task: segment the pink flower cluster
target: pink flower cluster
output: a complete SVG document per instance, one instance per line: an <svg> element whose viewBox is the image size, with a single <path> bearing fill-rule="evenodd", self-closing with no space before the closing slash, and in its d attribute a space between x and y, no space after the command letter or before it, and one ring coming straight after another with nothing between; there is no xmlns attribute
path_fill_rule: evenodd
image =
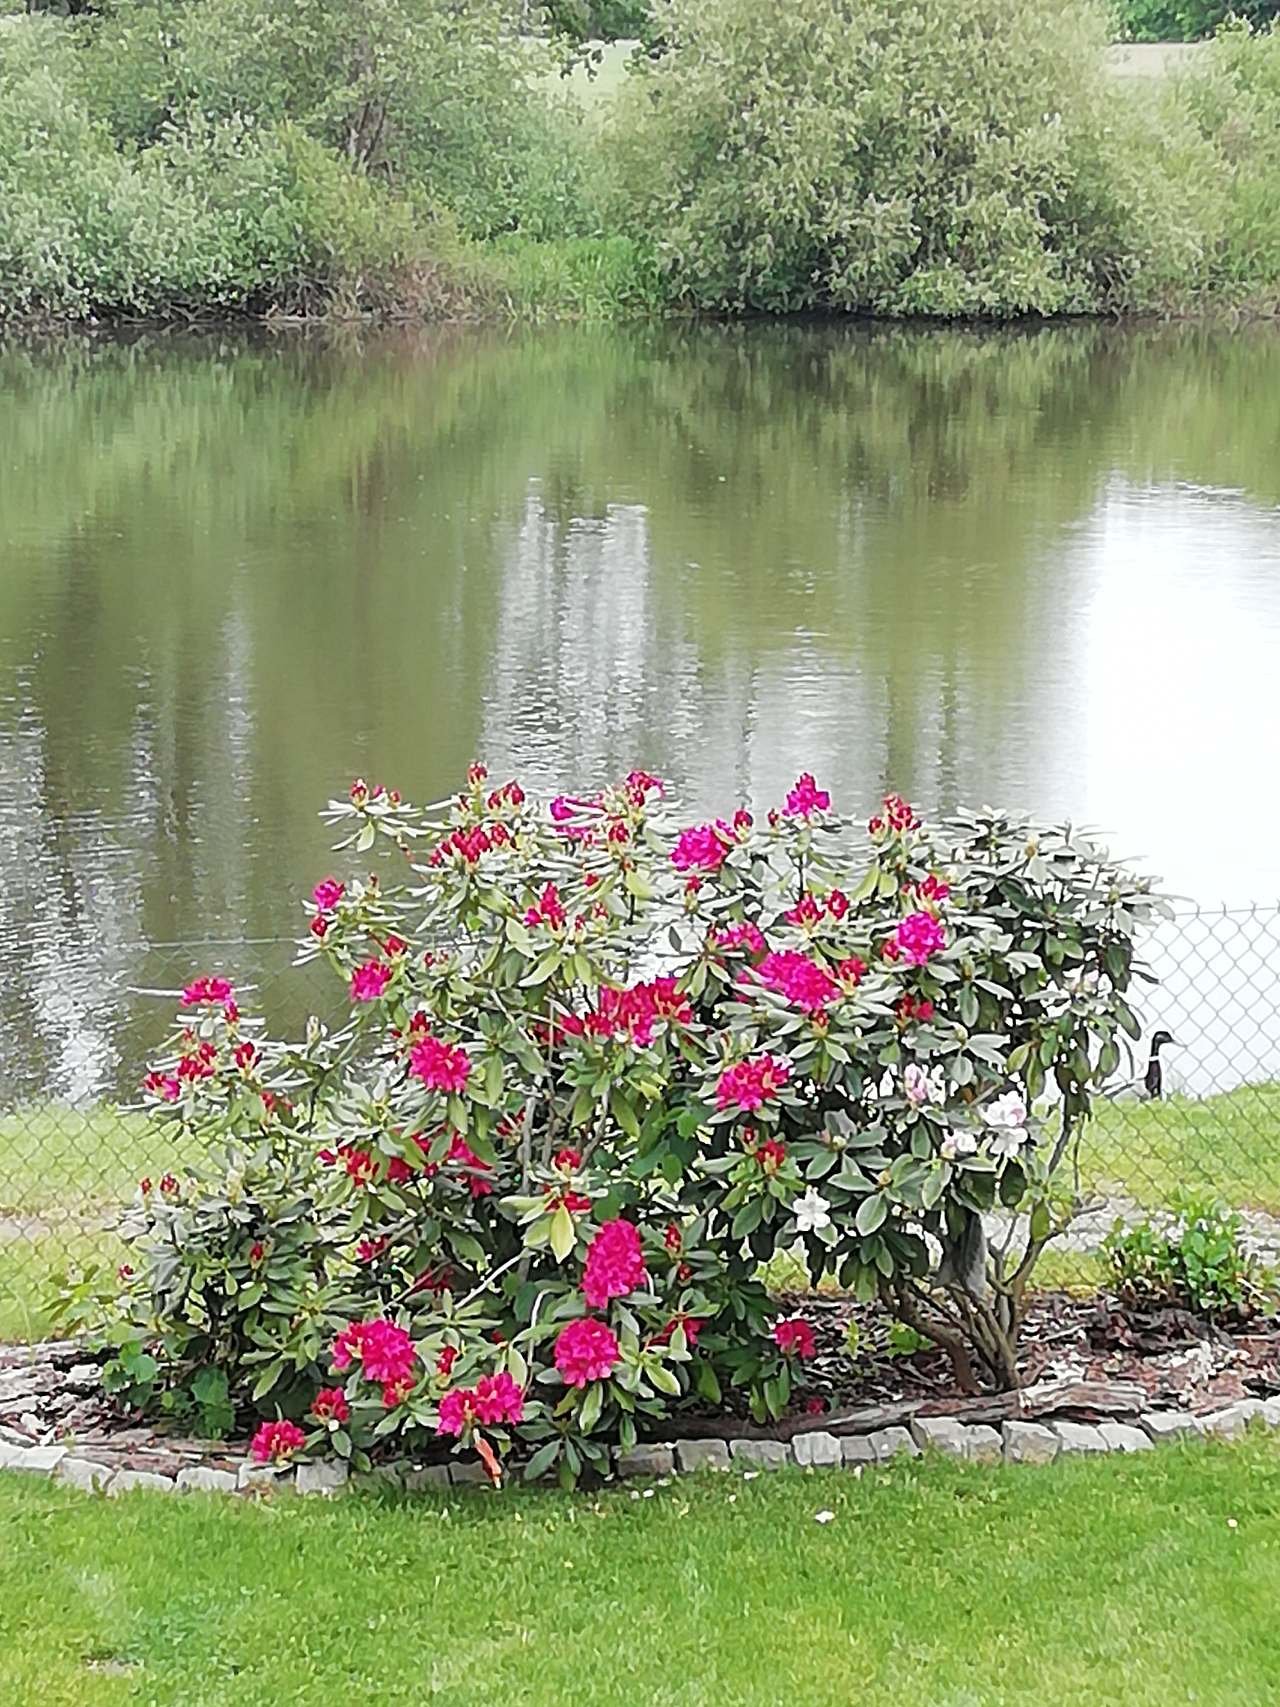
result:
<svg viewBox="0 0 1280 1707"><path fill-rule="evenodd" d="M765 987L782 995L793 1005L813 1014L820 1012L841 994L840 987L820 964L795 950L767 953L752 973L742 974L742 980L758 979Z"/></svg>
<svg viewBox="0 0 1280 1707"><path fill-rule="evenodd" d="M184 989L181 998L181 1006L185 1008L205 1005L230 1003L234 994L234 986L229 980L219 977L203 977L194 981Z"/></svg>
<svg viewBox="0 0 1280 1707"><path fill-rule="evenodd" d="M897 948L908 964L922 967L932 956L946 947L946 936L942 925L928 912L919 911L906 916L898 925L894 940Z"/></svg>
<svg viewBox="0 0 1280 1707"><path fill-rule="evenodd" d="M675 1025L690 1025L694 1017L687 999L677 988L674 977L663 977L622 990L605 987L600 988L596 1009L585 1018L585 1029L593 1035L610 1038L625 1036L637 1047L645 1048L652 1044L656 1025L663 1021Z"/></svg>
<svg viewBox="0 0 1280 1707"><path fill-rule="evenodd" d="M318 912L322 915L330 913L334 910L345 893L345 885L334 877L328 877L317 883L312 892L312 898Z"/></svg>
<svg viewBox="0 0 1280 1707"><path fill-rule="evenodd" d="M496 1375L482 1377L473 1389L461 1388L448 1391L440 1401L437 1433L444 1435L461 1436L466 1429L477 1423L488 1425L502 1423L517 1424L523 1419L524 1394L509 1373L502 1372Z"/></svg>
<svg viewBox="0 0 1280 1707"><path fill-rule="evenodd" d="M784 916L787 922L802 928L816 926L828 915L838 921L844 918L849 908L848 898L842 891L833 890L823 899L809 892L804 893L795 907L786 912Z"/></svg>
<svg viewBox="0 0 1280 1707"><path fill-rule="evenodd" d="M484 1160L475 1153L460 1134L454 1133L447 1155L448 1160L459 1164L471 1195L475 1198L492 1195L493 1185L489 1176L492 1172L491 1164ZM428 1173L434 1171L429 1164ZM425 1142L420 1140L420 1144L425 1148Z"/></svg>
<svg viewBox="0 0 1280 1707"><path fill-rule="evenodd" d="M557 885L553 882L548 882L543 889L537 903L529 907L524 916L525 926L533 927L544 925L552 929L560 929L564 927L567 916Z"/></svg>
<svg viewBox="0 0 1280 1707"><path fill-rule="evenodd" d="M830 793L817 788L814 776L810 773L802 773L787 795L784 809L786 816L807 818L816 811L827 812L830 807Z"/></svg>
<svg viewBox="0 0 1280 1707"><path fill-rule="evenodd" d="M442 865L449 857L457 855L465 865L474 866L486 852L510 843L511 835L505 824L498 822L485 827L457 828L445 835L431 852L428 862L433 868Z"/></svg>
<svg viewBox="0 0 1280 1707"><path fill-rule="evenodd" d="M353 971L350 983L350 997L353 1002L369 1002L380 998L392 976L391 969L377 959L368 961Z"/></svg>
<svg viewBox="0 0 1280 1707"><path fill-rule="evenodd" d="M166 1102L175 1102L181 1096L181 1082L177 1077L153 1071L146 1074L143 1080L144 1090Z"/></svg>
<svg viewBox="0 0 1280 1707"><path fill-rule="evenodd" d="M318 1423L325 1425L331 1422L340 1425L348 1421L350 1416L350 1408L342 1388L335 1387L318 1390L312 1402L309 1413L310 1417Z"/></svg>
<svg viewBox="0 0 1280 1707"><path fill-rule="evenodd" d="M585 1317L569 1322L557 1337L554 1349L554 1364L567 1386L583 1388L591 1381L606 1379L622 1360L617 1338L608 1325L594 1318Z"/></svg>
<svg viewBox="0 0 1280 1707"><path fill-rule="evenodd" d="M458 1093L464 1092L471 1070L471 1062L464 1049L446 1044L430 1033L418 1027L418 1035L410 1050L410 1069L428 1089Z"/></svg>
<svg viewBox="0 0 1280 1707"><path fill-rule="evenodd" d="M298 1425L288 1420L261 1423L253 1437L250 1448L251 1456L259 1463L284 1463L306 1443L306 1435Z"/></svg>
<svg viewBox="0 0 1280 1707"><path fill-rule="evenodd" d="M613 1298L625 1296L643 1286L647 1279L639 1233L632 1223L620 1218L601 1225L588 1249L581 1288L588 1304L595 1308L604 1307Z"/></svg>
<svg viewBox="0 0 1280 1707"><path fill-rule="evenodd" d="M671 861L676 870L684 872L700 872L713 874L721 868L734 842L734 836L729 826L721 819L714 824L707 824L687 828L680 833L670 855Z"/></svg>
<svg viewBox="0 0 1280 1707"><path fill-rule="evenodd" d="M784 1356L811 1359L816 1353L816 1343L812 1328L803 1318L795 1317L778 1321L773 1328L773 1339Z"/></svg>
<svg viewBox="0 0 1280 1707"><path fill-rule="evenodd" d="M874 816L869 822L868 828L873 838L883 836L886 831L905 832L919 827L920 821L907 801L899 794L890 794L884 797L882 814Z"/></svg>
<svg viewBox="0 0 1280 1707"><path fill-rule="evenodd" d="M930 872L916 887L916 894L921 901L940 904L948 899L951 893L950 886Z"/></svg>
<svg viewBox="0 0 1280 1707"><path fill-rule="evenodd" d="M402 1328L386 1319L379 1319L353 1324L339 1332L332 1349L333 1368L340 1372L346 1371L358 1358L366 1379L381 1384L384 1407L390 1408L402 1401L413 1384L416 1352L411 1336Z"/></svg>
<svg viewBox="0 0 1280 1707"><path fill-rule="evenodd" d="M749 1058L723 1070L717 1082L717 1102L720 1109L735 1107L745 1112L754 1111L775 1097L778 1091L790 1079L790 1068L785 1060L765 1055Z"/></svg>

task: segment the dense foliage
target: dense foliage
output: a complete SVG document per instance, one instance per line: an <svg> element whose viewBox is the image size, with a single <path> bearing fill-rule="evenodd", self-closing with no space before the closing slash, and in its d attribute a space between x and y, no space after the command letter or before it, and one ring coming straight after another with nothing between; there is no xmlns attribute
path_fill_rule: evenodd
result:
<svg viewBox="0 0 1280 1707"><path fill-rule="evenodd" d="M1156 304L1168 295L1196 263L1197 227L1142 135L1139 110L1100 75L1105 16L1086 4L1043 5L1042 0L957 0L946 6L903 5L900 0L869 0L851 12L842 0L799 0L786 8L758 7L753 0L660 0L657 16L672 50L638 74L634 101L649 112L621 142L625 171L643 223L659 234L660 257L676 294L692 304L785 311L822 307L892 314L993 315L1076 312Z"/></svg>
<svg viewBox="0 0 1280 1707"><path fill-rule="evenodd" d="M325 957L345 984L351 1019L334 1031L314 1021L299 1045L271 1040L222 979L204 976L184 991L181 1027L146 1085L156 1110L197 1136L214 1160L206 1170L144 1182L130 1228L136 1244L112 1337L111 1381L135 1400L258 1410L265 1456L329 1437L349 1455L390 1436L454 1438L492 1458L518 1438L536 1475L555 1463L568 1478L692 1402L778 1417L796 1396L815 1337L804 1317L780 1315L759 1277L761 1265L798 1246L809 1264L946 1348L964 1386L1013 1384L1026 1283L1059 1218L1052 1177L1096 1084L1115 1072L1130 1013L1135 934L1159 903L1079 835L982 813L930 831L894 796L858 836L808 775L760 826L745 812L676 831L653 776L540 807L475 766L461 796L425 813L362 783L329 812L358 856L380 847L398 870L316 885L305 954ZM1027 1237L988 1244L982 1215L998 1206L1023 1210Z"/></svg>
<svg viewBox="0 0 1280 1707"><path fill-rule="evenodd" d="M1269 309L1277 300L1276 39L1237 23L1198 58L1196 72L1161 89L1117 81L1103 69L1110 15L1098 0L952 0L946 7L889 0L796 0L785 8L744 0L655 0L653 7L568 0L547 9L507 0L200 0L104 0L97 6L0 18L0 315L89 316L335 310L411 313L822 309L952 317L1184 308L1209 300ZM639 29L650 50L601 70L587 35Z"/></svg>
<svg viewBox="0 0 1280 1707"><path fill-rule="evenodd" d="M1242 1215L1219 1201L1184 1197L1174 1203L1169 1214L1128 1225L1118 1220L1104 1243L1103 1256L1112 1280L1126 1300L1145 1308L1180 1308L1212 1319L1245 1315L1264 1300L1263 1269L1246 1244Z"/></svg>
<svg viewBox="0 0 1280 1707"><path fill-rule="evenodd" d="M1210 35L1230 19L1237 18L1255 26L1267 27L1280 15L1279 0L1119 0L1118 17L1120 28L1127 38L1144 42L1194 41Z"/></svg>

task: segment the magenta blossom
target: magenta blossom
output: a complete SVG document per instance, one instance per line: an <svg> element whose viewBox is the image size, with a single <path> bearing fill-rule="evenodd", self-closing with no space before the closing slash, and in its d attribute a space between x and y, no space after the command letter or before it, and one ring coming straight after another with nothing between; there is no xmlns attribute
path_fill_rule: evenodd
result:
<svg viewBox="0 0 1280 1707"><path fill-rule="evenodd" d="M647 1278L639 1235L633 1224L621 1218L603 1224L595 1235L588 1250L582 1283L583 1293L589 1305L596 1308L604 1307L611 1299L625 1296L643 1286Z"/></svg>
<svg viewBox="0 0 1280 1707"><path fill-rule="evenodd" d="M779 1058L764 1055L750 1058L727 1068L720 1074L717 1084L717 1102L720 1109L735 1107L744 1112L754 1111L773 1098L790 1077L790 1069L786 1061Z"/></svg>
<svg viewBox="0 0 1280 1707"><path fill-rule="evenodd" d="M826 812L830 807L830 793L817 788L814 776L810 773L802 773L787 796L784 810L787 816L808 818L815 811Z"/></svg>
<svg viewBox="0 0 1280 1707"><path fill-rule="evenodd" d="M840 988L820 964L795 951L787 950L766 954L752 973L743 973L744 983L754 976L766 987L784 996L788 1002L811 1013L818 1013L841 994Z"/></svg>
<svg viewBox="0 0 1280 1707"><path fill-rule="evenodd" d="M352 1001L367 1002L375 1000L381 996L392 976L391 969L380 961L372 960L355 969L351 977L350 994Z"/></svg>
<svg viewBox="0 0 1280 1707"><path fill-rule="evenodd" d="M910 914L899 923L894 940L902 956L912 966L924 966L933 955L942 951L946 945L946 936L943 926L929 913L921 911Z"/></svg>
<svg viewBox="0 0 1280 1707"><path fill-rule="evenodd" d="M334 877L328 877L317 883L312 892L312 899L320 914L327 914L335 908L345 893L345 885Z"/></svg>
<svg viewBox="0 0 1280 1707"><path fill-rule="evenodd" d="M228 979L217 977L204 977L194 981L182 992L181 1007L191 1007L209 1004L224 1004L230 1001L234 994L234 986Z"/></svg>
<svg viewBox="0 0 1280 1707"><path fill-rule="evenodd" d="M681 832L670 855L671 861L677 871L697 871L713 873L719 870L726 858L733 840L732 831L720 820L715 825L707 824L688 828Z"/></svg>
<svg viewBox="0 0 1280 1707"><path fill-rule="evenodd" d="M567 1386L583 1388L590 1382L607 1378L621 1360L620 1348L615 1335L606 1323L593 1318L579 1318L568 1323L561 1331L555 1343L553 1360Z"/></svg>
<svg viewBox="0 0 1280 1707"><path fill-rule="evenodd" d="M459 1093L465 1091L472 1065L464 1049L448 1045L427 1032L415 1042L410 1051L410 1069L428 1089Z"/></svg>

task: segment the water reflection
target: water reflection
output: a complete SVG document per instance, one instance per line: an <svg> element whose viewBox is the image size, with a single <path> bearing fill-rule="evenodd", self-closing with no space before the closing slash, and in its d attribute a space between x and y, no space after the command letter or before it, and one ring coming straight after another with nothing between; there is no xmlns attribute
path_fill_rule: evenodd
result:
<svg viewBox="0 0 1280 1707"><path fill-rule="evenodd" d="M1276 334L1075 328L996 336L809 326L319 338L156 338L0 349L0 1027L0 1101L44 1087L74 1092L130 1080L139 1054L139 1004L120 1001L123 985L175 983L192 955L162 946L202 937L239 944L206 955L261 977L288 957L260 945L295 928L295 901L327 857L314 808L351 773L386 777L421 795L443 793L476 752L542 786L586 785L639 761L673 776L696 809L775 799L803 764L859 805L896 786L935 810L982 799L1102 823L1188 895L1235 899L1274 896L1280 808L1268 786L1280 749L1268 693L1280 619L1280 338Z"/></svg>

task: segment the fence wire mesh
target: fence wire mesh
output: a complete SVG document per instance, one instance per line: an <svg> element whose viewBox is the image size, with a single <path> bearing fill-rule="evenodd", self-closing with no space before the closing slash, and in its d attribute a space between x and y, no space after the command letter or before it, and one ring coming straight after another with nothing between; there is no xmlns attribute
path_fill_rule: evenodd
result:
<svg viewBox="0 0 1280 1707"><path fill-rule="evenodd" d="M247 1004L264 1015L274 1035L300 1035L308 1013L334 1020L345 1008L331 971L321 963L293 967L291 942L148 946L144 953L120 949L118 973L87 982L62 1009L0 1019L0 1340L32 1337L47 1329L51 1276L84 1260L119 1261L124 1253L116 1232L121 1205L135 1193L138 1181L191 1161L139 1106L138 1086L148 1060L168 1030L175 1008L171 994L210 964L235 977ZM1080 1139L1081 1186L1098 1205L1093 1219L1099 1227L1130 1205L1159 1209L1181 1191L1213 1196L1250 1211L1250 1222L1280 1246L1280 904L1185 909L1145 941L1144 958L1157 980L1141 998L1142 1038ZM1147 1082L1152 1060L1160 1071Z"/></svg>

